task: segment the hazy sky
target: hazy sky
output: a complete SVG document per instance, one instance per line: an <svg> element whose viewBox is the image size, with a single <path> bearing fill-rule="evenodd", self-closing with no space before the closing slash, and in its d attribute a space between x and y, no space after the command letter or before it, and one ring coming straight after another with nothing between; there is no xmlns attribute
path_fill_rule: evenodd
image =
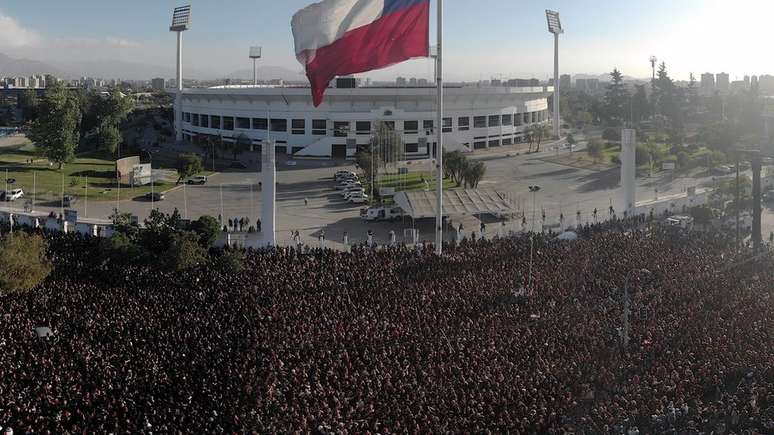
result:
<svg viewBox="0 0 774 435"><path fill-rule="evenodd" d="M689 73L728 72L733 80L747 74L774 73L770 25L774 17L774 0L642 0L561 0L541 1L501 0L445 0L445 41L446 49L445 66L450 80L475 80L481 78L525 76L547 77L552 70L552 37L546 30L544 9L559 9L566 32L562 39L562 73L606 73L616 66L629 76L646 77L650 75L648 58L652 54L665 61L674 77L686 80ZM0 53L39 60L73 61L111 59L158 65L174 65L174 35L168 31L172 8L186 1L150 0L119 1L115 0L8 0L0 3ZM307 0L191 0L193 11L193 28L185 34L185 63L187 67L224 74L251 67L246 52L251 44L264 46L264 64L301 70L294 57L290 22L293 12L312 2ZM397 75L430 76L433 70L429 61L418 60L367 75L377 79L392 78ZM433 2L432 20L434 29L435 11Z"/></svg>

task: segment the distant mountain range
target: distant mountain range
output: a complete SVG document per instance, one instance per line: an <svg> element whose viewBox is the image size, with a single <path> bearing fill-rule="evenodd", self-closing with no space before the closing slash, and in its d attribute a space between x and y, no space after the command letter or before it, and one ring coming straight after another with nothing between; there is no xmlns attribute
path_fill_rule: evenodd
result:
<svg viewBox="0 0 774 435"><path fill-rule="evenodd" d="M91 61L74 63L46 62L34 60L13 58L4 54L0 53L0 77L27 76L33 75L52 74L60 78L71 79L87 76L107 79L116 78L131 80L148 80L155 77L171 78L175 76L174 65L163 66L118 60L100 59ZM204 80L227 78L250 80L253 75L252 69L239 70L228 74L212 70L202 70L194 68L185 68L185 78ZM286 68L267 65L259 66L259 79L282 79L288 81L299 81L305 79L300 70L296 71Z"/></svg>
<svg viewBox="0 0 774 435"><path fill-rule="evenodd" d="M25 59L15 59L0 53L0 77L25 76L29 76L35 74L52 74L56 76L62 77L66 76L65 72L61 69L41 61Z"/></svg>

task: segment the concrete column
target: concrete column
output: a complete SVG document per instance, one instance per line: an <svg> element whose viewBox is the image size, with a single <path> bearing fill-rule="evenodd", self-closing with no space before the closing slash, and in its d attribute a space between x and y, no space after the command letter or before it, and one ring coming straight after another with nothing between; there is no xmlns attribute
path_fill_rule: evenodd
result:
<svg viewBox="0 0 774 435"><path fill-rule="evenodd" d="M263 242L265 246L276 246L275 231L276 209L276 160L275 147L273 141L265 141L262 151L263 152L262 163L262 224Z"/></svg>
<svg viewBox="0 0 774 435"><path fill-rule="evenodd" d="M632 129L622 129L622 136L621 173L621 184L623 189L624 209L629 215L636 206L636 132Z"/></svg>

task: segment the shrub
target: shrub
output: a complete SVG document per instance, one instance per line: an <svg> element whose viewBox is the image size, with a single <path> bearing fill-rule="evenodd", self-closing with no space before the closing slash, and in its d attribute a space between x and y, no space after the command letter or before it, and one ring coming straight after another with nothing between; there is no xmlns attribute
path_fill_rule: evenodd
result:
<svg viewBox="0 0 774 435"><path fill-rule="evenodd" d="M220 231L220 225L217 219L211 216L201 216L199 219L191 223L191 229L198 234L200 243L203 247L208 248L214 244Z"/></svg>
<svg viewBox="0 0 774 435"><path fill-rule="evenodd" d="M39 284L50 274L52 267L46 256L47 244L41 235L32 235L22 232L17 232L13 234L5 236L0 242L0 283L0 293L5 293L30 290Z"/></svg>
<svg viewBox="0 0 774 435"><path fill-rule="evenodd" d="M175 235L173 242L167 254L167 259L171 268L177 271L183 271L191 269L203 264L207 261L207 252L199 243L199 237L196 233L190 232L184 232Z"/></svg>
<svg viewBox="0 0 774 435"><path fill-rule="evenodd" d="M214 269L226 274L235 274L241 272L244 266L244 255L242 251L238 250L226 249L219 255L213 257L213 265Z"/></svg>
<svg viewBox="0 0 774 435"><path fill-rule="evenodd" d="M617 165L621 165L621 161L619 155L612 155L610 158L610 159L612 163Z"/></svg>

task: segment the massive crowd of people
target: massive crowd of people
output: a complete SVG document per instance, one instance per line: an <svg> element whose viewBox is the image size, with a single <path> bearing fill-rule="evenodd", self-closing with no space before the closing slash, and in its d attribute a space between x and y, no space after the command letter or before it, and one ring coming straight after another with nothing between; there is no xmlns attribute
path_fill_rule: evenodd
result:
<svg viewBox="0 0 774 435"><path fill-rule="evenodd" d="M178 274L149 266L118 269L98 254L100 241L72 235L48 235L55 271L40 287L28 293L0 296L0 425L16 434L35 433L505 433L523 434L774 433L774 277L769 256L744 261L721 235L684 234L672 228L613 224L581 230L581 239L567 244L539 235L462 243L439 258L429 249L391 247L376 251L358 247L351 253L286 249L248 253L242 273L225 273L206 267ZM623 284L630 270L648 270L630 274L630 340L627 347L622 342ZM50 326L53 336L38 339L34 327Z"/></svg>

